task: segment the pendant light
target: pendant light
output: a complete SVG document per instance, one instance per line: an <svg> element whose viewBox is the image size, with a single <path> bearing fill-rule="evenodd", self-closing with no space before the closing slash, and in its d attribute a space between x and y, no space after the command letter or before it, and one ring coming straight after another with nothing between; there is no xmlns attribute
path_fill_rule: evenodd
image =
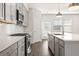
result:
<svg viewBox="0 0 79 59"><path fill-rule="evenodd" d="M62 17L62 13L60 13L60 9L59 8L57 15L56 13L56 17Z"/></svg>
<svg viewBox="0 0 79 59"><path fill-rule="evenodd" d="M70 9L68 10L78 10L79 8L79 3L73 3L69 4L68 8Z"/></svg>

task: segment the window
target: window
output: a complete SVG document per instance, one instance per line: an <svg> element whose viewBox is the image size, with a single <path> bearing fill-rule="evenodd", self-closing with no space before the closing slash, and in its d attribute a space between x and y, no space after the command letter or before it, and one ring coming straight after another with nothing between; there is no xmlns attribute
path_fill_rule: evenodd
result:
<svg viewBox="0 0 79 59"><path fill-rule="evenodd" d="M51 22L42 22L41 25L42 37L43 38L47 38L48 37L48 33L51 33Z"/></svg>
<svg viewBox="0 0 79 59"><path fill-rule="evenodd" d="M63 22L64 26L64 32L72 32L72 20L67 20L69 19L63 21L64 23Z"/></svg>
<svg viewBox="0 0 79 59"><path fill-rule="evenodd" d="M65 19L61 20L63 19L57 19L53 20L53 21L52 25L53 23L52 28L53 30L51 31L55 34L59 34L59 33L63 34L63 32L72 32L72 20L67 19L63 20Z"/></svg>
<svg viewBox="0 0 79 59"><path fill-rule="evenodd" d="M54 19L56 20L53 20L52 27L52 33L57 34L63 34L63 25L62 20L58 19Z"/></svg>

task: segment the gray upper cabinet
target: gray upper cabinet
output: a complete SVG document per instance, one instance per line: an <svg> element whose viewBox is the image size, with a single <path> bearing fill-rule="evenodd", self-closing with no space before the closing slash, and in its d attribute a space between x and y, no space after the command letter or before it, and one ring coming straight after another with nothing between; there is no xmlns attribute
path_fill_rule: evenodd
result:
<svg viewBox="0 0 79 59"><path fill-rule="evenodd" d="M25 39L24 38L18 41L12 45L6 48L2 51L0 51L0 56L25 56Z"/></svg>
<svg viewBox="0 0 79 59"><path fill-rule="evenodd" d="M3 20L4 22L6 22L6 23L13 23L16 24L17 23L17 20L16 20L16 11L18 9L20 14L21 13L24 16L24 19L23 19L23 24L22 24L23 26L27 26L28 23L28 12L27 9L23 3L0 3L0 20ZM4 20L3 19L4 19Z"/></svg>
<svg viewBox="0 0 79 59"><path fill-rule="evenodd" d="M18 56L24 56L25 54L25 48L24 50L25 46L24 44L26 44L24 42L26 41L24 39L20 39L22 40L18 41Z"/></svg>
<svg viewBox="0 0 79 59"><path fill-rule="evenodd" d="M11 20L16 20L16 3L11 3L11 10L10 8L11 12L11 16L10 14L11 17Z"/></svg>
<svg viewBox="0 0 79 59"><path fill-rule="evenodd" d="M11 4L10 3L6 3L5 6L5 15L6 13L5 17L6 15L6 20L11 20L11 16L10 18L11 14Z"/></svg>
<svg viewBox="0 0 79 59"><path fill-rule="evenodd" d="M23 12L24 18L23 25L26 26L27 26L28 18L28 12L25 6L23 4Z"/></svg>
<svg viewBox="0 0 79 59"><path fill-rule="evenodd" d="M6 3L5 6L5 8L6 20L15 21L16 19L16 3Z"/></svg>
<svg viewBox="0 0 79 59"><path fill-rule="evenodd" d="M3 20L4 18L4 4L2 3L0 3L0 20Z"/></svg>

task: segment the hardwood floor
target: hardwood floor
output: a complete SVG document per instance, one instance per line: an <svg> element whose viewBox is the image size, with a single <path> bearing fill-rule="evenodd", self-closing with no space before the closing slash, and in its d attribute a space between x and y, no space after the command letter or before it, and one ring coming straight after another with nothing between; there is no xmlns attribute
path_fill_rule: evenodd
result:
<svg viewBox="0 0 79 59"><path fill-rule="evenodd" d="M32 56L53 56L53 55L49 49L48 46L48 41L46 40L41 41L43 42L39 42L32 44Z"/></svg>

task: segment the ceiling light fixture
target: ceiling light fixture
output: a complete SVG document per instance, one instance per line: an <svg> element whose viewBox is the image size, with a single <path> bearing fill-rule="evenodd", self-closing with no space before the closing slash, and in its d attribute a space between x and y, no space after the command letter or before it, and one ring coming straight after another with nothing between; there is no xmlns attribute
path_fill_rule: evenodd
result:
<svg viewBox="0 0 79 59"><path fill-rule="evenodd" d="M69 4L68 8L70 9L68 10L78 10L79 8L79 3L73 3Z"/></svg>
<svg viewBox="0 0 79 59"><path fill-rule="evenodd" d="M62 17L62 13L60 13L60 8L59 11L56 15L56 17Z"/></svg>

